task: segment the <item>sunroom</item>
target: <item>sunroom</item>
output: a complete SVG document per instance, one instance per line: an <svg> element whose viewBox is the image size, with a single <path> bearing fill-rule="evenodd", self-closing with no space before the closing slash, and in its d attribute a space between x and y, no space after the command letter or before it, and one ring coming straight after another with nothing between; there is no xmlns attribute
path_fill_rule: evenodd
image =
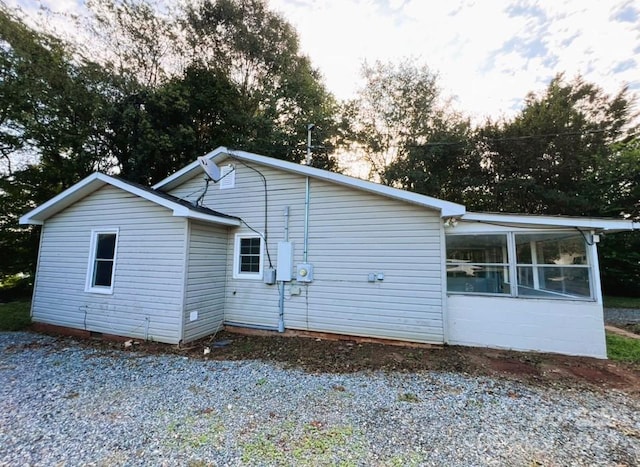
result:
<svg viewBox="0 0 640 467"><path fill-rule="evenodd" d="M601 232L621 230L621 221L599 219L499 214L467 213L461 218L445 223L445 253L447 328L448 342L452 344L499 347L590 356L606 358L606 351L597 246Z"/></svg>
<svg viewBox="0 0 640 467"><path fill-rule="evenodd" d="M594 235L575 230L571 231L537 232L501 232L497 233L451 234L446 237L446 252L447 292L451 294L482 294L528 298L539 298L573 300L595 300L588 248Z"/></svg>

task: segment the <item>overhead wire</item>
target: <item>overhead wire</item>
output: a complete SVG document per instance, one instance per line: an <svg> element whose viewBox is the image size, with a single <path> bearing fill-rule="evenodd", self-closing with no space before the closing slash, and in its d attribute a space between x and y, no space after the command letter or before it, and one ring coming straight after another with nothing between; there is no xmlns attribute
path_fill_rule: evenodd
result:
<svg viewBox="0 0 640 467"><path fill-rule="evenodd" d="M264 189L264 235L252 227L242 219L240 219L244 225L262 238L265 243L265 251L266 251L269 264L269 268L273 268L272 260L270 254L268 244L268 186L266 177L257 169L246 163L242 160L236 157L229 151L230 158L240 163L249 169L257 173L262 178Z"/></svg>

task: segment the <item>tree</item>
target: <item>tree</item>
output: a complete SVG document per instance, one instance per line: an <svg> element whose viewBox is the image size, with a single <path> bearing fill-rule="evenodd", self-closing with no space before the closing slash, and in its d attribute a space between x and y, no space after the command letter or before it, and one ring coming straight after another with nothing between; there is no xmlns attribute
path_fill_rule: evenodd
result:
<svg viewBox="0 0 640 467"><path fill-rule="evenodd" d="M562 75L558 75L550 83L542 95L528 94L524 108L512 121L488 122L479 132L481 144L485 154L486 168L492 196L482 208L493 211L523 212L533 214L600 215L609 209L603 196L610 185L609 171L615 158L612 148L614 143L623 139L631 118L631 101L625 88L613 97L608 96L597 86L579 78L567 83Z"/></svg>
<svg viewBox="0 0 640 467"><path fill-rule="evenodd" d="M29 28L4 7L0 7L0 59L2 66L0 78L0 140L3 159L7 162L0 179L0 248L13 253L0 256L0 278L20 272L33 272L37 248L37 231L31 227L18 226L19 215L47 200L91 172L108 165L108 159L102 150L104 97L102 93L103 78L96 66L74 64L65 45L49 35L37 32Z"/></svg>
<svg viewBox="0 0 640 467"><path fill-rule="evenodd" d="M387 183L407 190L464 204L471 210L483 204L486 194L486 185L481 168L481 154L474 145L474 134L469 122L456 114L451 114L443 118L433 119L426 142L405 148L402 154L389 164L384 171L384 178Z"/></svg>
<svg viewBox="0 0 640 467"><path fill-rule="evenodd" d="M602 214L608 216L623 216L630 219L640 220L640 139L636 137L627 141L613 145L608 169L601 178L603 210ZM626 232L613 235L605 235L600 245L602 282L604 291L608 294L640 297L640 289L638 285L640 281L640 237L637 232Z"/></svg>
<svg viewBox="0 0 640 467"><path fill-rule="evenodd" d="M92 14L82 26L83 32L82 36L89 34L91 41L88 47L81 43L76 44L76 48L84 50L85 55L98 57L97 61L114 75L119 76L122 80L121 84L125 83L134 90L138 88L154 87L163 83L182 70L181 46L179 26L175 17L168 14L162 14L147 0L89 0L87 6Z"/></svg>
<svg viewBox="0 0 640 467"><path fill-rule="evenodd" d="M351 149L361 152L363 158L370 166L372 178L378 178L384 183L394 183L409 189L429 189L416 181L414 175L403 174L404 167L411 163L408 159L418 157L419 148L424 148L426 143L445 133L455 139L468 130L469 124L461 117L447 111L447 102L442 96L437 83L437 75L425 66L417 66L411 61L406 59L396 64L377 62L372 65L365 63L362 69L365 85L358 93L356 98L346 103L343 116L349 125L347 139L351 140Z"/></svg>
<svg viewBox="0 0 640 467"><path fill-rule="evenodd" d="M234 110L239 116L237 147L274 157L299 162L305 158L306 124L313 123L323 128L323 134L328 141L336 134L335 118L337 107L333 98L325 89L319 73L311 65L309 59L300 52L297 34L291 25L279 15L269 10L264 0L206 0L186 3L182 23L188 49L184 51L195 68L215 71L223 74L237 89L237 99ZM315 159L325 168L336 168L336 163L327 157Z"/></svg>

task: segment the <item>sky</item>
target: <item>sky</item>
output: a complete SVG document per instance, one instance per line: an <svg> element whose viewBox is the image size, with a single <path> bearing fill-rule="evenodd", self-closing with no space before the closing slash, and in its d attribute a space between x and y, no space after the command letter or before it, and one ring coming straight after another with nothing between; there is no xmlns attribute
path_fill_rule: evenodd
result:
<svg viewBox="0 0 640 467"><path fill-rule="evenodd" d="M267 0L272 9L282 14L298 31L302 50L322 74L328 89L339 99L349 99L362 85L360 70L363 62L394 61L409 58L437 73L444 96L453 97L455 108L481 123L486 116L495 119L516 114L528 92L542 92L552 77L562 71L569 78L579 75L614 94L627 84L634 94L640 94L640 0L296 0ZM72 12L78 8L78 0L41 0L54 11ZM38 6L36 0L10 0L9 4L19 4L28 11Z"/></svg>

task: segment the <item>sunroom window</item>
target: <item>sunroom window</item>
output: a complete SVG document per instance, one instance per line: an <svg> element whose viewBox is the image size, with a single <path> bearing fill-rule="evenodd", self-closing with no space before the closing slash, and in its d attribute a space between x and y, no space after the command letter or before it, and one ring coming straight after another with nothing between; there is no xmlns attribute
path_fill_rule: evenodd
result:
<svg viewBox="0 0 640 467"><path fill-rule="evenodd" d="M515 234L518 284L518 294L522 296L543 297L568 297L589 298L591 294L589 280L589 267L584 239L581 234L566 233L562 234Z"/></svg>
<svg viewBox="0 0 640 467"><path fill-rule="evenodd" d="M446 253L447 289L450 293L508 295L514 297L535 298L586 299L592 298L590 266L585 238L581 233L572 232L536 233L522 233L507 232L499 234L456 234L448 235L446 241Z"/></svg>
<svg viewBox="0 0 640 467"><path fill-rule="evenodd" d="M448 291L454 292L501 294L510 294L507 235L452 235L447 238L447 259L446 264Z"/></svg>

